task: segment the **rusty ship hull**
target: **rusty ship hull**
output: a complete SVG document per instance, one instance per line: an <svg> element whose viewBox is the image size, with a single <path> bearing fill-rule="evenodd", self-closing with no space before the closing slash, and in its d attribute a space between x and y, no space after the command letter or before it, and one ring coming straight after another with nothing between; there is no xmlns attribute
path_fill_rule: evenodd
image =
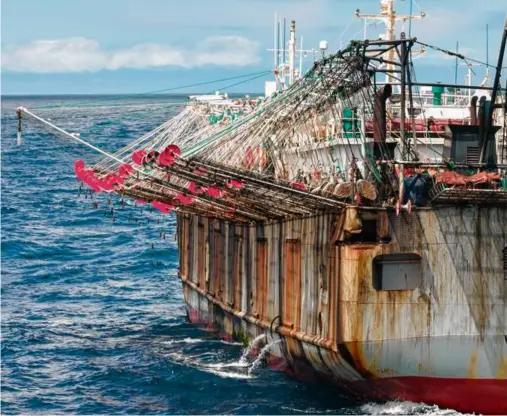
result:
<svg viewBox="0 0 507 416"><path fill-rule="evenodd" d="M496 414L507 414L507 284L505 267L507 240L507 207L486 205L424 207L401 215L378 208L362 209L351 207L309 218L240 224L198 215L178 214L178 238L181 278L190 321L216 329L222 338L248 341L265 332L272 345L269 361L272 365L302 379L322 378L350 393L375 399L399 399L430 403L463 411ZM363 225L361 235L344 237L343 228L350 216L359 218Z"/></svg>
<svg viewBox="0 0 507 416"><path fill-rule="evenodd" d="M386 34L375 40L353 41L335 53L324 53L328 42L321 42L322 58L295 78L295 21L290 21L289 63L280 62L278 45L275 52L274 90L263 99L231 101L224 95L193 97L181 113L112 154L22 107L18 108L18 143L21 139L22 113L105 157L87 169L84 160L76 160L73 168L78 179L94 192L121 195L121 210L129 197L164 214L176 213L181 278L190 321L215 329L223 338L262 342L272 365L303 379L321 378L350 394L377 399L400 399L433 403L467 412L507 414L507 101L500 84L507 38L506 19L492 88L480 86L416 82L412 56L430 48L468 63L463 55L421 42L403 33L395 37L396 21L408 19L394 12L394 0L382 0L380 15L362 15L358 9L355 16L386 22ZM419 93L419 86L432 89L433 105ZM442 97L448 97L450 106L442 105ZM440 114L438 123L431 114Z"/></svg>

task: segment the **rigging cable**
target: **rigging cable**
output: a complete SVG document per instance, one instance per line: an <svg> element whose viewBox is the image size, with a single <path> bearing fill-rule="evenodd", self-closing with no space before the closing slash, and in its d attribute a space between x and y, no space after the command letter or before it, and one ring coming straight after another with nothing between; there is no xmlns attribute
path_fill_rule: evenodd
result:
<svg viewBox="0 0 507 416"><path fill-rule="evenodd" d="M444 49L441 48L436 46L427 44L420 41L416 41L413 43L416 43L420 45L446 54L463 60L466 62L468 61L489 67L495 68L495 66L485 62L468 57L456 52ZM467 65L469 65L468 62Z"/></svg>
<svg viewBox="0 0 507 416"><path fill-rule="evenodd" d="M141 93L125 95L110 96L99 98L91 102L87 102L68 104L64 104L52 106L41 106L33 107L33 109L44 108L50 108L73 107L80 105L87 106L93 106L89 104L95 103L111 101L120 99L135 98L172 91L180 90L185 88L189 88L227 81L253 76L263 76L269 74L272 70L266 70L237 76L218 79L202 82L157 90ZM255 79L257 77L249 79Z"/></svg>

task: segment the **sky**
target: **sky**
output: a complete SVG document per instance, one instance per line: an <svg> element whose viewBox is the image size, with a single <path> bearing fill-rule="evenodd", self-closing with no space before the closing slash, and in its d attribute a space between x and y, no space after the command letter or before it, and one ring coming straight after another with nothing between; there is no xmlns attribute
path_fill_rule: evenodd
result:
<svg viewBox="0 0 507 416"><path fill-rule="evenodd" d="M353 39L363 39L363 23L353 15L358 8L363 13L378 13L380 0L71 0L1 0L1 94L106 94L141 93L224 79L220 82L184 88L173 92L208 92L223 88L230 92L263 92L265 80L273 79L267 71L273 70L273 54L266 50L273 47L274 14L296 22L297 45L303 35L303 49L318 49L319 40L328 40L329 52L334 52ZM420 15L423 10L427 17L412 22L411 34L423 42L454 50L457 42L463 54L482 61L486 60L486 24L489 28L489 63L496 63L502 30L507 11L507 0L412 0L413 14ZM442 54L430 51L417 58L416 75L419 82L453 82L455 59ZM397 14L408 14L411 0L396 0ZM368 37L377 38L385 27L380 23L367 27ZM486 69L474 67L474 83L481 83ZM459 66L458 83L464 83L466 67ZM310 68L314 57L310 54L304 59L304 68ZM245 78L226 79L245 75ZM403 29L408 33L408 22Z"/></svg>

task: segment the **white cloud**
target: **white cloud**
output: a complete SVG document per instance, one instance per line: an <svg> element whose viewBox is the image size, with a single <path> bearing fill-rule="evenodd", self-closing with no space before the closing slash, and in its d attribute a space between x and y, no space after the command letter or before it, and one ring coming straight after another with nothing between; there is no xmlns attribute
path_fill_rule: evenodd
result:
<svg viewBox="0 0 507 416"><path fill-rule="evenodd" d="M115 70L123 68L148 68L174 66L185 67L194 67L206 65L229 66L247 66L259 62L259 44L241 36L208 37L191 49L159 44L147 44L137 45L130 48L110 51L102 49L97 41L80 37L55 40L41 40L17 47L11 46L6 48L2 54L2 65L3 69L19 72L50 73L75 72L92 72L102 70Z"/></svg>

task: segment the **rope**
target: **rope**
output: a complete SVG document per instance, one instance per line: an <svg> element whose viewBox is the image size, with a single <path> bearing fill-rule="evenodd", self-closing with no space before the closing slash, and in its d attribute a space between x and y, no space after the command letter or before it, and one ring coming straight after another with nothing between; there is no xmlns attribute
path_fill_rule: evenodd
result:
<svg viewBox="0 0 507 416"><path fill-rule="evenodd" d="M485 62L481 61L468 57L467 57L462 54L448 50L432 45L431 45L418 41L413 42L416 43L420 45L446 54L463 60L468 64L466 65L471 66L466 62L468 61L472 62L492 68L496 68L496 66L495 65L491 65Z"/></svg>
<svg viewBox="0 0 507 416"><path fill-rule="evenodd" d="M103 102L111 101L117 99L135 98L149 95L172 91L199 86L207 85L215 83L233 80L257 75L262 76L267 74L271 72L271 70L266 70L237 76L224 78L180 86L157 90L141 93L126 95L119 95L115 98L116 97L104 97L101 99L97 99L92 102ZM41 106L44 108L56 108L82 106L89 106L91 102L83 102L81 103L77 103L56 105L52 107L50 106ZM32 108L36 109L41 108L41 107L37 106Z"/></svg>
<svg viewBox="0 0 507 416"><path fill-rule="evenodd" d="M229 89L238 85L240 85L246 83L255 79L257 79L266 75L269 73L273 72L271 71L266 71L262 73L261 73L258 75L253 77L246 80L240 81L236 83L221 87L221 89Z"/></svg>

